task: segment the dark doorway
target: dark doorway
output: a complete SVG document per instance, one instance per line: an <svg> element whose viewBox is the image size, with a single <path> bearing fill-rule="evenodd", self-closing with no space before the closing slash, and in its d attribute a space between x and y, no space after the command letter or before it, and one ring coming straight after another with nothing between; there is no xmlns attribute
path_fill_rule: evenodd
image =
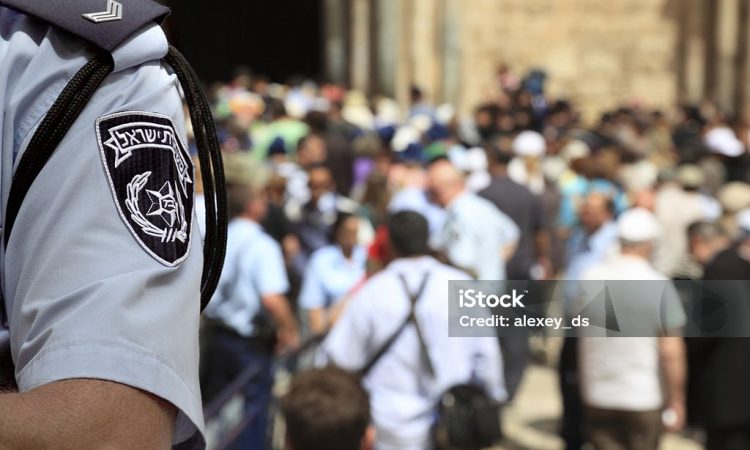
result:
<svg viewBox="0 0 750 450"><path fill-rule="evenodd" d="M251 69L253 73L266 75L274 81L286 81L289 77L300 75L317 79L322 73L322 9L321 0L267 0L259 1L225 0L174 0L169 2L173 12L168 26L172 41L187 57L203 80L208 82L229 80L237 68L243 66Z"/></svg>

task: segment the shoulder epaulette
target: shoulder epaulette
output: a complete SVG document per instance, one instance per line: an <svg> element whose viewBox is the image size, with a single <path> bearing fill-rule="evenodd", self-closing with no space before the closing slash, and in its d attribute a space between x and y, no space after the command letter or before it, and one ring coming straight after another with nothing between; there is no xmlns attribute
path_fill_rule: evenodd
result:
<svg viewBox="0 0 750 450"><path fill-rule="evenodd" d="M169 8L150 0L0 0L0 6L6 6L30 16L35 17L75 35L98 47L111 52L121 44L150 22L161 23L170 12Z"/></svg>

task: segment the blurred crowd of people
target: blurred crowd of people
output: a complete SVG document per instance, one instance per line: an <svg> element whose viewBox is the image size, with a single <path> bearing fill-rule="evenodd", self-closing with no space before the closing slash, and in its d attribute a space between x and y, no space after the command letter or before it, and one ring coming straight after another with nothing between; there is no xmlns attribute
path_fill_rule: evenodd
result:
<svg viewBox="0 0 750 450"><path fill-rule="evenodd" d="M259 374L245 391L249 411L264 417L270 401L274 355L295 349L310 337L324 336L318 358L354 372L363 369L411 314L418 325L403 332L362 379L371 405L352 409L363 437L332 442L324 433L303 432L305 420L321 421L320 415L304 414L299 404L308 396L311 403L333 393L310 395L311 380L295 385L286 404L294 413L289 437L309 441L299 448L357 448L428 449L435 406L442 392L454 384L476 380L496 401L512 401L529 357L527 339L452 340L447 337L447 280L604 279L664 280L673 279L750 279L750 115L727 116L709 103L657 111L635 103L604 113L595 124L583 123L574 104L545 95L545 72L532 71L522 77L504 66L497 73L497 93L464 117L450 104L434 104L416 87L411 88L411 104L405 109L391 99L302 80L280 85L246 72L210 90L226 165L230 219L227 258L217 293L206 311L203 365L204 395L209 400L247 365L259 365ZM666 336L650 338L606 339L566 339L560 357L560 381L564 407L562 434L568 449L579 449L588 440L598 449L656 449L662 429L679 430L689 421L707 431L708 449L750 449L750 389L744 381L750 374L750 343L729 339L692 342ZM260 418L244 437L249 448L264 448L267 423ZM373 429L363 425L363 414L372 415ZM409 297L421 294L409 313Z"/></svg>

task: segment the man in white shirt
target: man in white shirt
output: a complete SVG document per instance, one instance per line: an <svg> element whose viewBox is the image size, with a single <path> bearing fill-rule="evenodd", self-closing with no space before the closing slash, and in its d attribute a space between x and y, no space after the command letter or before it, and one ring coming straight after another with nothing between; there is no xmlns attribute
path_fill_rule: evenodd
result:
<svg viewBox="0 0 750 450"><path fill-rule="evenodd" d="M606 286L612 294L613 307L621 331L635 327L638 331L626 334L644 337L584 337L579 340L581 386L590 440L597 450L622 449L642 450L657 449L663 423L669 431L681 428L685 418L684 393L686 364L683 338L675 336L674 332L684 326L685 316L674 290L665 277L654 269L650 263L655 242L659 234L659 227L654 215L641 207L623 213L617 224L621 248L620 254L584 273L582 280L608 280ZM598 289L597 283L589 282L582 287ZM661 307L666 307L667 314L660 314ZM635 280L626 283L618 280ZM660 300L667 303L660 306Z"/></svg>
<svg viewBox="0 0 750 450"><path fill-rule="evenodd" d="M376 450L422 450L432 447L429 430L433 424L438 400L442 393L451 386L478 380L493 399L501 401L506 399L499 346L496 338L449 338L448 280L469 280L468 274L442 264L428 255L428 224L424 217L412 211L403 211L390 218L389 237L395 259L381 272L374 276L355 294L347 308L322 345L323 352L329 361L346 370L359 371L369 365L373 358L400 327L410 311L409 294L414 295L424 282L422 293L416 301L415 315L426 345L427 356L422 353L416 328L409 324L365 375L364 386L370 393L373 421L376 428ZM434 368L434 376L429 374L426 357ZM405 290L399 277L404 277L409 293Z"/></svg>

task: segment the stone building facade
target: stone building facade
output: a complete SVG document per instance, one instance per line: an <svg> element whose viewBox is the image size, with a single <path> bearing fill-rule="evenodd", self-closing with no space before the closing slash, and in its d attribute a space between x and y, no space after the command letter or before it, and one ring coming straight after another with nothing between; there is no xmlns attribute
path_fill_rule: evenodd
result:
<svg viewBox="0 0 750 450"><path fill-rule="evenodd" d="M748 103L748 19L750 0L327 0L323 0L325 72L328 78L374 94L393 96L406 105L410 84L420 85L432 102L452 101L464 113L496 91L496 67L505 63L521 74L535 67L549 74L547 89L552 96L575 101L588 120L594 120L602 111L617 105L636 102L652 106L665 107L681 102L699 102L708 98L727 111L738 111Z"/></svg>

